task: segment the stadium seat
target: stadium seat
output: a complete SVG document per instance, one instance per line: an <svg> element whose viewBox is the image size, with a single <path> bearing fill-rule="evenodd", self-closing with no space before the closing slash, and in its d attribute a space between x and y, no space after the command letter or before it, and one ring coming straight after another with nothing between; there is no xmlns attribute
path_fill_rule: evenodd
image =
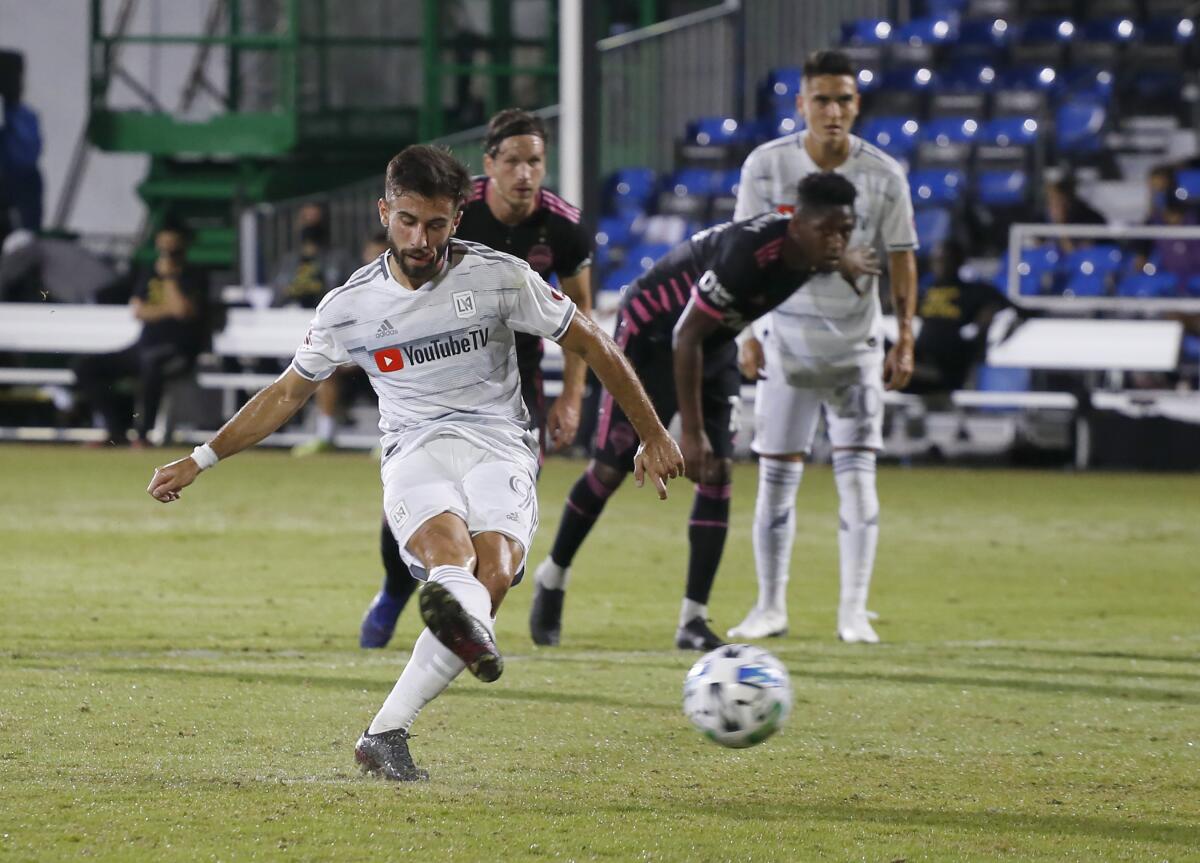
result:
<svg viewBox="0 0 1200 863"><path fill-rule="evenodd" d="M794 113L796 98L801 89L802 69L798 67L781 67L769 71L760 90L760 114L773 116L785 113Z"/></svg>
<svg viewBox="0 0 1200 863"><path fill-rule="evenodd" d="M945 242L950 236L952 224L952 217L950 209L943 207L927 207L916 210L913 217L919 244L923 250L930 250Z"/></svg>
<svg viewBox="0 0 1200 863"><path fill-rule="evenodd" d="M1044 92L1050 94L1056 93L1060 85L1058 78L1058 72L1054 66L1038 64L1023 64L1008 67L1000 73L997 89L1004 90L1023 90Z"/></svg>
<svg viewBox="0 0 1200 863"><path fill-rule="evenodd" d="M643 273L643 268L637 262L629 262L606 275L602 281L603 290L608 291L619 292Z"/></svg>
<svg viewBox="0 0 1200 863"><path fill-rule="evenodd" d="M1054 244L1044 244L1036 247L1022 249L1018 265L1019 293L1023 295L1032 296L1047 294L1053 290L1055 273L1062 256ZM1001 255L1001 264L996 276L995 282L996 288L1007 295L1008 289L1008 253Z"/></svg>
<svg viewBox="0 0 1200 863"><path fill-rule="evenodd" d="M916 164L923 170L959 171L965 174L971 166L972 147L969 143L948 143L942 144L932 141L922 141L918 146L916 152Z"/></svg>
<svg viewBox="0 0 1200 863"><path fill-rule="evenodd" d="M891 69L885 75L882 84L883 88L896 91L925 92L938 83L936 74L930 66L900 66Z"/></svg>
<svg viewBox="0 0 1200 863"><path fill-rule="evenodd" d="M1089 20L1097 20L1117 18L1137 18L1140 13L1137 0L1090 0L1082 5L1082 14Z"/></svg>
<svg viewBox="0 0 1200 863"><path fill-rule="evenodd" d="M681 242L692 234L696 228L696 224L679 215L659 214L640 219L637 226L641 243L646 246L665 245L671 247Z"/></svg>
<svg viewBox="0 0 1200 863"><path fill-rule="evenodd" d="M930 169L913 171L909 176L909 182L914 205L917 208L934 205L952 205L958 201L964 184L963 172L954 171Z"/></svg>
<svg viewBox="0 0 1200 863"><path fill-rule="evenodd" d="M960 23L958 37L953 50L953 56L961 58L970 58L995 62L1001 60L1006 47L1010 42L1013 29L1006 19L992 16L969 18Z"/></svg>
<svg viewBox="0 0 1200 863"><path fill-rule="evenodd" d="M1178 297L1178 277L1171 273L1158 272L1154 273L1143 273L1131 273L1121 280L1117 287L1117 295L1124 297L1151 298L1167 298Z"/></svg>
<svg viewBox="0 0 1200 863"><path fill-rule="evenodd" d="M639 274L650 268L660 258L669 252L672 247L672 243L642 243L630 249L627 256L627 266L638 269Z"/></svg>
<svg viewBox="0 0 1200 863"><path fill-rule="evenodd" d="M1026 66L1037 66L1058 68L1064 65L1067 47L1076 35L1076 24L1069 18L1057 16L1053 17L1034 17L1025 21L1009 49L1010 57L1013 63Z"/></svg>
<svg viewBox="0 0 1200 863"><path fill-rule="evenodd" d="M1196 206L1200 206L1200 169L1183 169L1176 172L1175 179L1176 185L1173 196L1178 200Z"/></svg>
<svg viewBox="0 0 1200 863"><path fill-rule="evenodd" d="M1142 32L1142 42L1149 44L1163 45L1172 44L1180 45L1190 42L1195 38L1196 30L1196 24L1192 19L1175 16L1166 16L1152 19L1146 22Z"/></svg>
<svg viewBox="0 0 1200 863"><path fill-rule="evenodd" d="M1036 142L1038 134L1038 122L1032 117L1007 116L993 119L982 124L977 139L980 143L1003 147L1030 145Z"/></svg>
<svg viewBox="0 0 1200 863"><path fill-rule="evenodd" d="M842 45L851 45L887 44L891 41L893 33L892 23L884 19L872 18L863 18L842 23Z"/></svg>
<svg viewBox="0 0 1200 863"><path fill-rule="evenodd" d="M1189 297L1200 297L1200 275L1189 278L1184 287L1185 294Z"/></svg>
<svg viewBox="0 0 1200 863"><path fill-rule="evenodd" d="M1104 106L1087 101L1072 101L1061 106L1057 111L1055 124L1056 146L1059 152L1070 155L1093 154L1101 151L1103 143L1101 133L1106 120L1106 112Z"/></svg>
<svg viewBox="0 0 1200 863"><path fill-rule="evenodd" d="M1030 389L1032 377L1031 369L999 367L983 364L978 367L976 374L976 389L980 391L999 392L1024 392Z"/></svg>
<svg viewBox="0 0 1200 863"><path fill-rule="evenodd" d="M1181 360L1188 363L1196 363L1200 362L1200 335L1190 334L1185 333L1182 340L1181 347Z"/></svg>
<svg viewBox="0 0 1200 863"><path fill-rule="evenodd" d="M869 119L863 123L858 132L860 137L898 159L907 159L915 148L920 127L915 118L901 116L877 116Z"/></svg>
<svg viewBox="0 0 1200 863"><path fill-rule="evenodd" d="M1078 100L1084 100L1106 106L1112 94L1115 77L1110 69L1091 66L1076 66L1064 71L1062 79L1064 98L1064 104Z"/></svg>
<svg viewBox="0 0 1200 863"><path fill-rule="evenodd" d="M1014 207L1023 204L1028 200L1029 190L1029 181L1026 172L1018 170L1004 170L1000 171L983 171L978 173L975 179L975 195L980 204L991 207Z"/></svg>
<svg viewBox="0 0 1200 863"><path fill-rule="evenodd" d="M974 141L979 129L979 123L970 116L941 116L928 121L921 127L921 136L923 140L930 141L942 146L954 143L970 143Z"/></svg>
<svg viewBox="0 0 1200 863"><path fill-rule="evenodd" d="M711 146L736 143L739 139L739 124L737 120L731 117L704 117L689 122L687 128L687 138L689 142L702 146Z"/></svg>
<svg viewBox="0 0 1200 863"><path fill-rule="evenodd" d="M891 53L893 63L928 64L933 63L935 47L954 41L957 37L957 28L954 18L946 16L912 18L896 29L893 35Z"/></svg>
<svg viewBox="0 0 1200 863"><path fill-rule="evenodd" d="M1105 42L1117 44L1123 44L1132 41L1140 32L1132 17L1123 16L1089 20L1082 25L1080 36L1080 42L1091 43Z"/></svg>
<svg viewBox="0 0 1200 863"><path fill-rule="evenodd" d="M650 168L634 168L620 169L611 176L606 184L607 190L606 198L609 213L619 213L633 211L643 211L654 192L656 176Z"/></svg>
<svg viewBox="0 0 1200 863"><path fill-rule="evenodd" d="M716 189L720 172L698 168L683 168L674 172L663 180L657 202L657 212L684 216L688 218L700 220L706 218L709 199Z"/></svg>
<svg viewBox="0 0 1200 863"><path fill-rule="evenodd" d="M1088 296L1103 296L1108 294L1110 286L1125 259L1119 247L1107 244L1099 244L1078 249L1063 258L1058 270L1064 281L1062 293L1067 296L1083 297Z"/></svg>

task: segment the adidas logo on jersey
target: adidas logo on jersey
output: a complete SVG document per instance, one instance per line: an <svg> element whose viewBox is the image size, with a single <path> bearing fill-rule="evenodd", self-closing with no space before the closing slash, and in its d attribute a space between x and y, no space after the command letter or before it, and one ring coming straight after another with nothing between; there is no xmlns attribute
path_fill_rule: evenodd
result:
<svg viewBox="0 0 1200 863"><path fill-rule="evenodd" d="M385 319L375 333L375 338L382 338L396 335L396 331L392 324L386 319Z"/></svg>

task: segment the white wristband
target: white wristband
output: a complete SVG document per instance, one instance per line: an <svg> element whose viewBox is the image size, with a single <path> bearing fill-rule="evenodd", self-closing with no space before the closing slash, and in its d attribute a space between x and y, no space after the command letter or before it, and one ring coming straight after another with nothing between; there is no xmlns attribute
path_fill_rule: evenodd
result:
<svg viewBox="0 0 1200 863"><path fill-rule="evenodd" d="M207 442L194 448L191 457L196 463L201 471L208 469L218 464L219 458L215 452Z"/></svg>

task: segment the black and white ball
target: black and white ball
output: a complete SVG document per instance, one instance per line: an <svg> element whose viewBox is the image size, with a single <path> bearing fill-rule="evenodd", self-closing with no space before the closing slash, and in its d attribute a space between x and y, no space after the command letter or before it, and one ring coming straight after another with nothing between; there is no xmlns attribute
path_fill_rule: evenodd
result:
<svg viewBox="0 0 1200 863"><path fill-rule="evenodd" d="M792 709L792 694L789 676L781 662L765 649L745 644L729 644L708 653L695 663L684 681L683 706L685 715L702 734L720 745L732 748L745 748L763 742L781 727Z"/></svg>

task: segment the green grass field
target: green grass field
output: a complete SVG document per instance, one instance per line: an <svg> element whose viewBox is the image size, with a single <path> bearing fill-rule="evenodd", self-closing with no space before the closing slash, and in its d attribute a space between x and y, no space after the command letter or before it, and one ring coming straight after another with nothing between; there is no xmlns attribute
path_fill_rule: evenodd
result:
<svg viewBox="0 0 1200 863"><path fill-rule="evenodd" d="M670 649L683 581L688 486L678 483L666 505L631 486L621 491L576 563L561 649L534 649L525 630L529 586L513 590L498 629L509 664L496 685L461 678L419 718L412 750L433 781L401 787L362 777L353 766L352 745L392 685L418 630L415 608L406 612L392 650L364 653L356 645L359 615L377 586L378 466L359 454L299 461L277 452L246 453L208 473L179 503L161 507L143 493L159 453L0 446L0 860L483 860L737 861L1200 860L1200 477L883 468L883 531L872 601L883 646L842 646L833 639L836 586L835 494L827 467L805 474L790 599L792 635L767 644L790 668L797 699L782 733L754 750L724 751L693 733L680 712L680 684L695 656ZM731 537L711 608L720 631L741 619L755 593L750 534L755 468L737 471ZM550 461L542 479L543 522L533 557L544 555L579 463Z"/></svg>

